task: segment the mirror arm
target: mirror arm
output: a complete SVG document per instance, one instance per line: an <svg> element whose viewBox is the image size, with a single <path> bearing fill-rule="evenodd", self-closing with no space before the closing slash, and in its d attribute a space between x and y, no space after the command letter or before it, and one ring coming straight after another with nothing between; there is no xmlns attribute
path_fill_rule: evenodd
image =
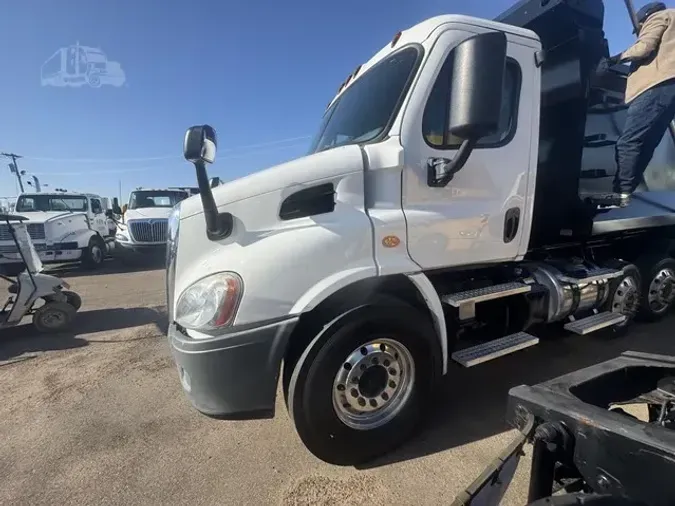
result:
<svg viewBox="0 0 675 506"><path fill-rule="evenodd" d="M218 240L226 238L231 234L233 227L233 216L229 213L219 213L212 193L206 169L206 165L204 161L195 161L195 166L199 190L205 217L207 232L207 237L211 240Z"/></svg>
<svg viewBox="0 0 675 506"><path fill-rule="evenodd" d="M465 139L460 146L454 158L450 160L442 158L429 160L427 167L427 182L429 187L445 187L451 182L457 172L463 168L476 145L477 141L473 139Z"/></svg>

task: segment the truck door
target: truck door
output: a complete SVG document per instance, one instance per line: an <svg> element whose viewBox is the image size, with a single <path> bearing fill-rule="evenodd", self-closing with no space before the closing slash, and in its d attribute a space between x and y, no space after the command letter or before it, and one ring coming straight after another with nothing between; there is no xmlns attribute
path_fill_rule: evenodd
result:
<svg viewBox="0 0 675 506"><path fill-rule="evenodd" d="M108 231L107 220L100 199L96 198L92 198L90 201L91 214L90 221L90 225L93 230L99 233L100 237L104 237L108 235Z"/></svg>
<svg viewBox="0 0 675 506"><path fill-rule="evenodd" d="M402 205L407 222L408 248L411 258L424 269L515 259L525 253L529 239L532 198L536 168L539 100L539 73L534 64L534 55L539 43L508 34L508 59L503 90L503 102L499 132L480 141L464 166L444 188L430 187L427 182L427 164L434 159L453 159L461 142L447 133L450 89L452 81L453 50L461 41L487 30L459 25L447 25L448 29L439 36L430 53L428 62L423 68L404 119L401 132L405 163L402 185Z"/></svg>

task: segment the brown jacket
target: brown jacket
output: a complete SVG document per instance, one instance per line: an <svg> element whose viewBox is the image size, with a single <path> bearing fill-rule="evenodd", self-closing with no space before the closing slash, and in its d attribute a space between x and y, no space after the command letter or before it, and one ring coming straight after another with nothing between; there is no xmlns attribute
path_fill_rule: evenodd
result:
<svg viewBox="0 0 675 506"><path fill-rule="evenodd" d="M639 33L638 39L634 45L621 54L621 60L633 60L639 66L628 77L625 99L626 103L630 102L642 93L658 84L675 77L675 9L670 8L657 12L647 18Z"/></svg>

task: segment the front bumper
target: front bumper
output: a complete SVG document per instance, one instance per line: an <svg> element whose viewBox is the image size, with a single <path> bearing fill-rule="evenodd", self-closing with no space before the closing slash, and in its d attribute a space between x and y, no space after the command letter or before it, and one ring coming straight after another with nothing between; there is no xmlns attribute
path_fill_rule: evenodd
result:
<svg viewBox="0 0 675 506"><path fill-rule="evenodd" d="M33 245L42 263L56 263L80 260L82 252L78 247L77 242L64 242L51 244L39 243ZM18 263L23 261L15 246L11 245L6 246L2 245L0 248L0 263Z"/></svg>
<svg viewBox="0 0 675 506"><path fill-rule="evenodd" d="M168 335L173 356L178 368L181 383L186 394L195 408L206 415L221 418L251 419L256 418L270 418L274 416L275 398L281 364L289 337L298 322L298 316L284 320L203 340L191 339L177 329L174 323L169 326Z"/></svg>

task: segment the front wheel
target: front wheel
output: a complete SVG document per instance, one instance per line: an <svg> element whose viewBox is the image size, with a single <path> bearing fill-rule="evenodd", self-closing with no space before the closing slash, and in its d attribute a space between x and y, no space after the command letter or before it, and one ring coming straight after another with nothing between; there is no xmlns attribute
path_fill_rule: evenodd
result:
<svg viewBox="0 0 675 506"><path fill-rule="evenodd" d="M57 302L55 301L46 303L35 311L33 315L33 324L39 332L46 333L53 333L65 331L69 328L75 316L76 312L75 308L69 304L64 302Z"/></svg>
<svg viewBox="0 0 675 506"><path fill-rule="evenodd" d="M97 236L93 236L89 241L88 246L83 250L82 257L82 263L87 267L93 269L100 268L104 262L106 247L102 239Z"/></svg>
<svg viewBox="0 0 675 506"><path fill-rule="evenodd" d="M294 367L288 390L288 406L297 431L305 446L316 456L326 462L339 465L355 465L372 459L393 449L407 439L421 419L431 391L440 373L440 349L435 332L428 318L409 305L397 301L393 304L361 306L346 312L327 325L311 343Z"/></svg>

